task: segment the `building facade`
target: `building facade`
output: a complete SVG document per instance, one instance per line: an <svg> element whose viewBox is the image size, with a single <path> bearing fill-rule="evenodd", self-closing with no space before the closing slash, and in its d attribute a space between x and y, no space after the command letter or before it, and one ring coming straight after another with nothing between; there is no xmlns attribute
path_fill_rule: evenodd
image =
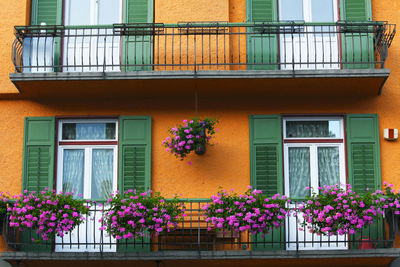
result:
<svg viewBox="0 0 400 267"><path fill-rule="evenodd" d="M246 234L239 236L221 236L206 231L199 207L221 188L244 192L249 184L269 195L280 193L299 200L309 193L303 188L349 182L357 192L381 188L385 180L400 189L399 141L384 140L384 129L399 129L398 57L400 45L394 37L400 11L400 2L385 0L61 0L5 0L0 3L0 113L0 190L18 194L23 190L35 191L47 187L82 194L85 199L105 200L111 192L133 188L157 191L168 198L177 193L190 207L189 219L174 235L140 240L123 245L97 233L96 221L67 240L57 239L45 244L32 243L26 235L6 230L2 243L2 258L14 265L60 264L109 265L122 263L149 266L197 265L302 266L389 266L398 256L398 239L390 249L386 243L389 230L383 218L357 236L331 239L298 232L298 218L287 219L285 226L265 236ZM218 117L218 131L204 155L190 155L183 162L167 153L162 143L171 127L193 117Z"/></svg>

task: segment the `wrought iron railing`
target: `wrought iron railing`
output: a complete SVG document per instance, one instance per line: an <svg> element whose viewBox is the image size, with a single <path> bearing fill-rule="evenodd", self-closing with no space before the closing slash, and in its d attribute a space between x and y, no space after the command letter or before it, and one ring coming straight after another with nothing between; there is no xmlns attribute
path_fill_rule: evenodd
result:
<svg viewBox="0 0 400 267"><path fill-rule="evenodd" d="M206 222L201 207L207 202L203 200L184 201L187 216L174 231L156 236L151 234L147 237L125 241L117 241L101 230L99 220L105 207L94 203L91 208L91 215L86 217L86 222L61 238L55 238L54 240L37 242L31 239L38 239L34 231L20 231L8 225L8 218L4 220L3 234L7 251L46 252L111 252L164 251L168 250L187 251L216 251L239 250L285 250L290 251L313 250L340 250L363 249L386 248L393 247L397 226L394 217L389 217L393 222L389 223L382 216L375 219L375 223L364 227L361 232L351 235L324 237L304 231L299 230L302 221L301 214L294 213L287 217L284 225L268 234L253 235L249 232L219 231ZM296 205L290 207L295 210Z"/></svg>
<svg viewBox="0 0 400 267"><path fill-rule="evenodd" d="M143 70L157 71L202 70L257 70L336 69L383 68L388 54L388 49L395 34L395 25L384 22L356 22L341 21L334 23L275 22L255 23L193 23L163 24L116 24L108 26L18 26L14 28L16 37L12 46L12 59L16 72L87 72L94 71L107 72L116 71L123 72Z"/></svg>

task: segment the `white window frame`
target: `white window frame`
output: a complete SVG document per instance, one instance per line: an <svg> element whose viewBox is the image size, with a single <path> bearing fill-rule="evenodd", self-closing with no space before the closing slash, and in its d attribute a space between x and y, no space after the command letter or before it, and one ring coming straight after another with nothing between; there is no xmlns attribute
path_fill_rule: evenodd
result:
<svg viewBox="0 0 400 267"><path fill-rule="evenodd" d="M318 147L339 147L339 172L340 174L339 181L344 189L345 188L346 180L346 175L345 154L344 143L284 143L284 170L285 194L290 196L290 190L289 167L289 148L294 147L308 147L310 150L310 186L313 190L310 192L318 193L319 182L318 171Z"/></svg>
<svg viewBox="0 0 400 267"><path fill-rule="evenodd" d="M118 157L118 145L60 145L58 147L57 182L57 192L62 191L63 183L63 156L65 150L73 149L77 149L84 150L84 159L83 196L81 196L85 199L92 199L91 188L92 190L92 154L93 150L98 149L113 149L113 187L112 191L115 192L117 189L117 173L118 163L117 165Z"/></svg>
<svg viewBox="0 0 400 267"><path fill-rule="evenodd" d="M321 116L317 117L288 117L284 118L283 123L283 139L286 140L305 140L332 139L332 140L343 139L344 141L344 124L343 117L330 117L332 116L326 117ZM288 121L339 121L339 128L341 136L339 137L287 137L286 134L286 122Z"/></svg>
<svg viewBox="0 0 400 267"><path fill-rule="evenodd" d="M103 142L114 141L118 141L118 120L116 119L63 119L58 122L58 141L61 142L69 142L73 143L80 142ZM62 125L65 123L111 123L115 123L116 131L115 135L115 139L106 139L102 140L94 139L89 139L69 140L63 140L62 137Z"/></svg>
<svg viewBox="0 0 400 267"><path fill-rule="evenodd" d="M57 191L62 191L63 179L63 161L64 151L70 149L79 149L84 150L84 168L83 199L91 199L92 173L92 152L96 149L113 149L113 186L112 191L114 192L117 190L118 176L118 119L61 119L58 123L57 170ZM62 127L64 123L115 123L116 130L115 135L115 139L108 139L100 140L96 139L68 140L62 140ZM96 144L92 144L91 142L96 142Z"/></svg>

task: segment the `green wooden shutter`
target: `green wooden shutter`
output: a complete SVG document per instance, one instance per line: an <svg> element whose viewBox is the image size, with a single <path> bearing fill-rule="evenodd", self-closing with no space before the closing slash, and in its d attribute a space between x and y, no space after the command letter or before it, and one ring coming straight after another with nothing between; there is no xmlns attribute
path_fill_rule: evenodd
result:
<svg viewBox="0 0 400 267"><path fill-rule="evenodd" d="M367 187L372 191L374 191L381 188L380 163L379 135L378 116L375 114L349 114L346 119L347 133L347 147L348 169L348 181L352 186L354 191L358 193L364 193ZM361 232L351 236L351 248L357 249L361 246L359 240L363 239L380 240L384 240L382 218L377 218L372 226L364 227ZM383 247L383 244L376 244L380 247Z"/></svg>
<svg viewBox="0 0 400 267"><path fill-rule="evenodd" d="M250 118L250 182L253 187L259 190L262 190L264 194L270 196L278 193L283 194L282 147L282 124L280 115L252 115ZM252 235L252 240L258 242L252 245L252 250L279 250L284 249L284 226L264 236L260 234L256 235Z"/></svg>
<svg viewBox="0 0 400 267"><path fill-rule="evenodd" d="M357 69L374 68L374 64L367 62L375 62L374 49L373 34L367 33L368 27L361 27L361 31L366 31L360 33L360 26L356 26L352 27L348 25L342 28L343 33L342 36L342 45L343 69ZM340 13L341 21L352 22L366 22L372 20L371 0L341 0L340 5ZM355 62L354 65L350 63ZM359 63L364 62L366 63Z"/></svg>
<svg viewBox="0 0 400 267"><path fill-rule="evenodd" d="M380 165L379 134L378 119L377 114L349 114L346 119L347 131L348 178L349 182L353 187L354 190L359 193L365 192L366 188L370 188L370 190L375 190L381 188Z"/></svg>
<svg viewBox="0 0 400 267"><path fill-rule="evenodd" d="M51 117L25 117L24 136L23 167L22 180L23 190L34 191L39 191L46 187L53 188L54 178L54 154L55 132L55 118Z"/></svg>
<svg viewBox="0 0 400 267"><path fill-rule="evenodd" d="M121 116L119 122L119 189L121 193L130 189L136 189L142 191L150 190L151 186L151 118L148 116ZM150 251L150 239L147 237L144 238L118 242L118 252L146 251Z"/></svg>
<svg viewBox="0 0 400 267"><path fill-rule="evenodd" d="M45 188L53 188L54 180L54 156L55 134L55 117L25 117L24 132L23 165L22 180L22 190L35 191L39 191ZM20 235L21 249L23 251L33 251L50 252L52 248L51 241L38 244L31 241L31 238L38 238L38 236L35 232L35 230L29 231L22 231Z"/></svg>
<svg viewBox="0 0 400 267"><path fill-rule="evenodd" d="M143 191L148 190L151 188L151 127L151 118L148 116L120 116L119 149L119 190L123 192L129 189L135 189Z"/></svg>
<svg viewBox="0 0 400 267"><path fill-rule="evenodd" d="M47 25L62 25L62 0L32 0L31 25L40 25L44 22Z"/></svg>
<svg viewBox="0 0 400 267"><path fill-rule="evenodd" d="M62 25L62 14L63 4L62 0L32 0L31 17L31 25L41 25L41 23L45 23L47 25ZM60 47L61 39L58 37L46 37L46 40L40 40L40 42L43 42L43 48L39 49L45 49L45 51L40 51L38 56L36 51L38 43L38 38L24 38L24 57L25 65L30 65L26 62L31 62L28 57L34 57L39 56L39 60L45 60L41 58L45 55L46 59L52 59L52 64L56 66L60 64ZM29 68L25 68L25 72L29 72L33 71ZM53 70L56 72L61 68L55 67Z"/></svg>
<svg viewBox="0 0 400 267"><path fill-rule="evenodd" d="M144 29L141 33L138 29L135 35L124 36L123 60L123 64L130 65L123 68L125 71L148 70L154 69L148 65L153 63L153 36L149 34L150 30L145 28L147 23L153 23L153 0L125 0L124 11L124 23L138 23L143 24Z"/></svg>
<svg viewBox="0 0 400 267"><path fill-rule="evenodd" d="M276 34L265 34L262 27L249 27L247 32L252 33L247 35L247 57L248 69L257 70L271 70L278 69L278 42ZM277 21L277 8L275 0L247 0L246 4L247 14L247 21L254 22L273 22Z"/></svg>

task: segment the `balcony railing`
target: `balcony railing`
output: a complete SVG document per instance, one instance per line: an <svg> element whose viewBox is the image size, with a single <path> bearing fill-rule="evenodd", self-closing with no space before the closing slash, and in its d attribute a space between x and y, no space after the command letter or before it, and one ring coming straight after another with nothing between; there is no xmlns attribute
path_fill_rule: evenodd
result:
<svg viewBox="0 0 400 267"><path fill-rule="evenodd" d="M187 216L174 231L156 236L150 234L149 237L125 241L117 241L99 229L100 225L99 219L105 207L93 203L91 215L86 217L86 222L61 238L56 238L50 241L34 242L31 238L38 238L34 231L22 231L9 227L7 218L2 232L6 243L6 251L41 252L118 252L148 252L173 250L178 251L262 251L275 250L290 251L313 250L338 250L342 251L360 249L388 248L393 246L395 234L389 225L394 226L394 221L390 224L382 217L376 218L375 223L364 227L361 233L350 235L324 237L304 231L299 230L302 221L301 214L293 213L286 218L285 225L265 235L260 234L254 235L248 232L219 231L207 223L201 208L207 202L202 200L184 201Z"/></svg>
<svg viewBox="0 0 400 267"><path fill-rule="evenodd" d="M116 24L109 26L18 26L14 28L16 37L12 46L12 59L17 73L54 72L124 72L145 70L150 71L191 71L214 70L287 70L306 69L310 70L329 69L366 69L383 68L388 54L388 50L395 34L395 25L384 22L353 22L342 21L333 23L276 22L260 23L182 23L172 25L162 24Z"/></svg>

